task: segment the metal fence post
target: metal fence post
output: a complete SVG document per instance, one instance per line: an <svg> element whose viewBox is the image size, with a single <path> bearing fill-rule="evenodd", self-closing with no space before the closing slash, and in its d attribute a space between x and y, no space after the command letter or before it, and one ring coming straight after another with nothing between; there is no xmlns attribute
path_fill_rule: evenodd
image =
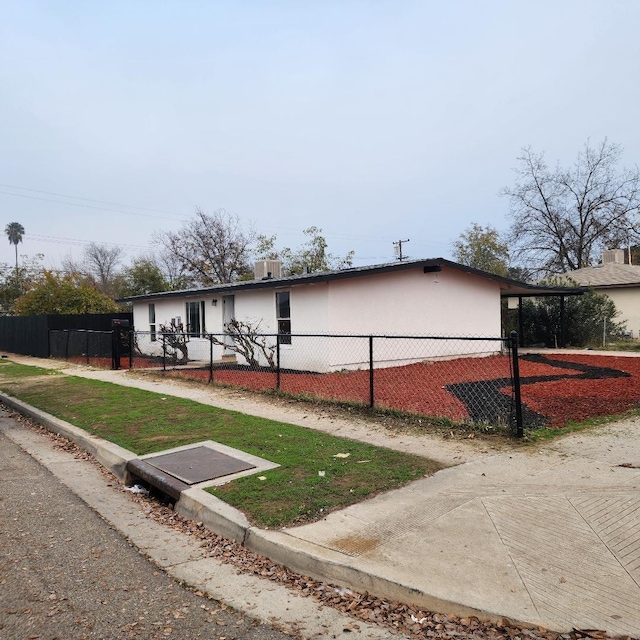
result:
<svg viewBox="0 0 640 640"><path fill-rule="evenodd" d="M117 324L112 331L112 370L119 370L121 365L121 327Z"/></svg>
<svg viewBox="0 0 640 640"><path fill-rule="evenodd" d="M89 352L89 333L87 330L86 335L86 362L88 365L90 361Z"/></svg>
<svg viewBox="0 0 640 640"><path fill-rule="evenodd" d="M281 380L280 357L280 336L279 332L276 336L276 388L279 392L281 388Z"/></svg>
<svg viewBox="0 0 640 640"><path fill-rule="evenodd" d="M374 378L373 355L373 335L369 335L369 396L370 394L369 404L370 408L374 409Z"/></svg>
<svg viewBox="0 0 640 640"><path fill-rule="evenodd" d="M65 346L65 360L67 360L68 362L69 344L69 331L67 330L65 330L66 339Z"/></svg>
<svg viewBox="0 0 640 640"><path fill-rule="evenodd" d="M213 339L211 335L209 335L210 346L210 350L209 377L209 383L212 383L213 381Z"/></svg>
<svg viewBox="0 0 640 640"><path fill-rule="evenodd" d="M162 335L162 344L163 356L162 360L163 364L163 372L166 372L166 337L164 333Z"/></svg>
<svg viewBox="0 0 640 640"><path fill-rule="evenodd" d="M518 335L516 331L512 331L510 335L511 341L511 353L513 372L513 383L515 402L516 426L516 437L522 438L524 434L523 429L523 422L521 396L520 376L519 371L518 340Z"/></svg>

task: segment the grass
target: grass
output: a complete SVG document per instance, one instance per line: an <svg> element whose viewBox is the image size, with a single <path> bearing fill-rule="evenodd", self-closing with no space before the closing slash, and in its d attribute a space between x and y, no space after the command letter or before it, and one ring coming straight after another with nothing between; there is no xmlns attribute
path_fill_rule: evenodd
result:
<svg viewBox="0 0 640 640"><path fill-rule="evenodd" d="M11 378L33 377L35 375L58 375L57 371L42 368L18 364L5 359L0 359L0 376Z"/></svg>
<svg viewBox="0 0 640 640"><path fill-rule="evenodd" d="M613 342L604 346L606 347L599 346L598 349L608 350L615 351L640 351L640 340L620 340L622 341Z"/></svg>
<svg viewBox="0 0 640 640"><path fill-rule="evenodd" d="M262 473L263 481L256 475L239 479L211 491L217 496L246 513L250 520L262 527L280 527L314 520L333 510L352 504L376 493L396 488L441 468L439 464L424 458L329 435L301 427L204 405L189 400L72 376L51 375L52 371L10 363L0 365L0 389L38 408L141 455L203 440L210 439L278 463L282 467ZM335 456L348 453L348 458Z"/></svg>
<svg viewBox="0 0 640 640"><path fill-rule="evenodd" d="M594 428L630 418L640 416L640 410L636 409L632 409L622 414L592 417L579 422L569 421L561 428L542 428L534 430L526 430L523 439L524 443L535 443L549 441L566 435L572 433L587 431Z"/></svg>

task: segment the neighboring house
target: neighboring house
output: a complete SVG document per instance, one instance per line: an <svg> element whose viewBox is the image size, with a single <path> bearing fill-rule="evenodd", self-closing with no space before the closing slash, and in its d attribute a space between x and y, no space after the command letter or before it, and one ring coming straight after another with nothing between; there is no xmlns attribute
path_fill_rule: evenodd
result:
<svg viewBox="0 0 640 640"><path fill-rule="evenodd" d="M530 285L468 267L443 259L426 259L277 278L280 264L275 261L262 261L256 264L256 279L191 290L159 293L127 298L133 305L134 323L136 331L149 331L153 340L161 325L182 324L191 336L190 341L209 343L204 333L224 334L226 323L235 318L259 327L260 333L281 334L281 367L321 371L367 366L368 358L367 341L347 341L329 337L334 334L484 337L499 337L501 333L501 298L564 293L575 291L565 287L547 287ZM500 342L452 341L438 344L439 356L467 355L501 350ZM424 359L434 355L434 345L416 341L412 351L401 358L406 362ZM398 364L397 346L388 341L387 355L376 353L377 366ZM232 353L220 346L214 345L214 361ZM160 340L146 347L148 353L161 353ZM318 334L313 343L299 334Z"/></svg>
<svg viewBox="0 0 640 640"><path fill-rule="evenodd" d="M603 263L592 267L586 267L565 274L579 285L590 287L598 293L606 295L613 301L619 314L615 321L625 322L628 331L634 339L640 338L640 266L624 264L625 251L621 249L616 249L603 252Z"/></svg>

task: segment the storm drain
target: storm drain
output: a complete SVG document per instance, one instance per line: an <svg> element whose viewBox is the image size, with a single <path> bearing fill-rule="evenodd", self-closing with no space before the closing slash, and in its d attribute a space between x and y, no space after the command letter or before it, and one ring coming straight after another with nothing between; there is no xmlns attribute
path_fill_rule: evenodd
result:
<svg viewBox="0 0 640 640"><path fill-rule="evenodd" d="M156 456L146 459L147 463L189 485L207 481L256 468L254 465L207 447L200 446L190 449Z"/></svg>
<svg viewBox="0 0 640 640"><path fill-rule="evenodd" d="M132 476L146 482L175 499L179 499L180 493L193 486L206 486L223 483L237 477L274 468L280 465L212 441L204 442L159 453L132 460L127 463L127 469Z"/></svg>

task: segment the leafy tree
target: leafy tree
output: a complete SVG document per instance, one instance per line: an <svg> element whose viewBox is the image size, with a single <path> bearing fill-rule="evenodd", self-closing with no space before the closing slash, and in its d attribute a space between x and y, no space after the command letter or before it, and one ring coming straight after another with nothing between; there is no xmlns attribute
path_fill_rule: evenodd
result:
<svg viewBox="0 0 640 640"><path fill-rule="evenodd" d="M454 242L454 258L458 263L502 276L509 276L509 251L507 243L501 239L498 231L489 225L483 227L475 222L460 235L459 239Z"/></svg>
<svg viewBox="0 0 640 640"><path fill-rule="evenodd" d="M69 276L60 277L45 269L42 281L15 301L14 311L16 315L62 314L107 313L118 311L118 307L114 301L106 295L99 292L87 284L76 285Z"/></svg>
<svg viewBox="0 0 640 640"><path fill-rule="evenodd" d="M287 247L276 249L276 236L259 236L256 251L259 259L276 259L282 262L284 272L292 274L300 274L306 271L313 272L336 270L352 266L354 251L350 251L343 257L335 256L328 251L328 244L322 233L322 229L312 226L302 232L309 238L297 251Z"/></svg>
<svg viewBox="0 0 640 640"><path fill-rule="evenodd" d="M557 274L592 265L599 257L603 249L615 247L626 241L636 221L640 202L640 174L637 167L631 170L617 168L623 151L620 145L608 143L606 139L595 148L588 141L572 167L566 170L558 165L554 170L549 168L542 153L535 153L529 148L523 149L516 170L517 179L514 187L502 189L501 194L510 198L510 216L513 222L510 234L513 254L526 264L534 264L542 275Z"/></svg>
<svg viewBox="0 0 640 640"><path fill-rule="evenodd" d="M14 245L15 249L15 268L17 274L18 268L18 257L17 246L22 240L25 230L21 224L17 222L12 222L7 224L5 228L5 233L7 236L10 243Z"/></svg>
<svg viewBox="0 0 640 640"><path fill-rule="evenodd" d="M580 296L565 296L565 330L566 346L602 346L604 337L606 342L623 338L626 325L615 320L619 313L610 297L590 291ZM557 347L562 343L561 328L561 301L557 296L538 298L525 298L522 302L522 330L525 345L542 344L548 347ZM571 286L577 284L566 277L552 277L539 283L554 286ZM516 328L516 311L511 318L512 328Z"/></svg>
<svg viewBox="0 0 640 640"><path fill-rule="evenodd" d="M160 246L178 262L183 272L190 276L199 284L205 286L236 281L246 274L251 272L249 261L252 246L255 239L254 231L244 231L238 217L221 209L209 215L200 209L196 209L195 217L187 222L176 232L158 232L153 235L154 242Z"/></svg>
<svg viewBox="0 0 640 640"><path fill-rule="evenodd" d="M0 315L13 315L15 301L32 287L36 285L42 278L42 264L44 256L42 254L38 254L32 258L23 257L22 263L17 270L11 265L4 263L0 263Z"/></svg>
<svg viewBox="0 0 640 640"><path fill-rule="evenodd" d="M160 267L152 257L142 257L134 260L130 266L125 268L122 274L122 286L118 294L119 297L124 297L154 293L164 291L171 290L170 284L164 276Z"/></svg>

